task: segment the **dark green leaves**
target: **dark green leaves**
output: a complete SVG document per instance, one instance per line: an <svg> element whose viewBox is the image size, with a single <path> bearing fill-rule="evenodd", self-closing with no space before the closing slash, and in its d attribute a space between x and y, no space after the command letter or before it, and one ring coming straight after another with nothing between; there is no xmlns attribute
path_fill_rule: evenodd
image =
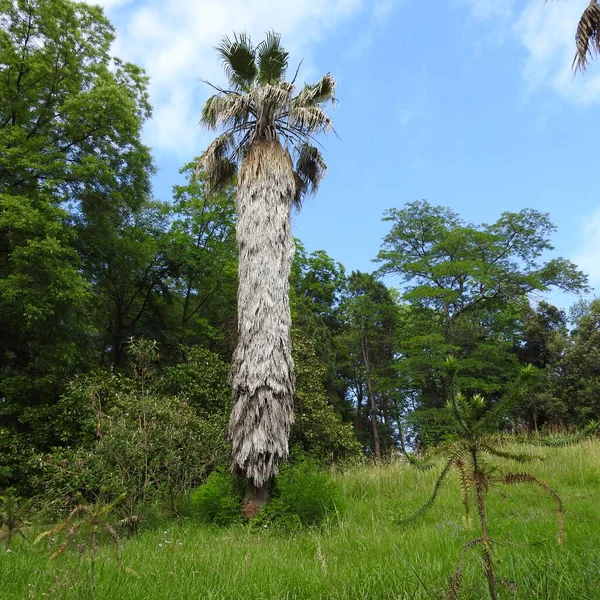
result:
<svg viewBox="0 0 600 600"><path fill-rule="evenodd" d="M295 170L297 177L297 188L295 200L296 205L299 206L305 196L315 193L318 186L326 171L326 166L321 154L316 147L306 143L301 146L298 152L298 156Z"/></svg>
<svg viewBox="0 0 600 600"><path fill-rule="evenodd" d="M223 38L221 43L216 49L223 61L226 73L232 88L247 91L257 77L258 71L255 58L255 50L252 45L250 38L246 33L234 34L233 40L226 36Z"/></svg>
<svg viewBox="0 0 600 600"><path fill-rule="evenodd" d="M468 311L491 308L516 300L535 290L544 290L553 287L571 291L585 290L586 278L571 262L563 259L555 259L544 264L541 260L543 253L552 249L548 238L554 229L546 214L527 209L516 213L503 213L496 223L477 226L465 223L451 210L421 201L408 204L402 209L388 210L384 219L393 223L376 260L381 263L380 273L400 275L409 286L405 297L446 311L446 322L450 323Z"/></svg>
<svg viewBox="0 0 600 600"><path fill-rule="evenodd" d="M264 41L259 44L257 49L259 76L259 81L262 85L267 84L284 79L288 63L288 58L289 54L282 48L280 42L281 36L273 32L268 32Z"/></svg>

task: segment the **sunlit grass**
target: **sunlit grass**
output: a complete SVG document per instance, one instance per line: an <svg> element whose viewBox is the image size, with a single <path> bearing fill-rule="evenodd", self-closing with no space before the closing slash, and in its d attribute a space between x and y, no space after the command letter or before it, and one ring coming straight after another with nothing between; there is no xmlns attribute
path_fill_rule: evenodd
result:
<svg viewBox="0 0 600 600"><path fill-rule="evenodd" d="M178 524L172 521L123 541L122 562L137 575L117 566L108 547L97 563L93 591L90 586L85 565L73 572L78 560L73 551L50 563L44 544L33 546L17 539L10 553L0 554L0 598L20 600L28 598L175 599L199 598L264 599L300 598L421 599L442 597L463 544L477 535L477 526L465 531L458 482L451 478L433 509L415 524L401 528L393 521L425 501L437 472L420 472L400 463L379 468L365 467L338 476L346 501L346 514L320 530L309 530L289 535L268 531L250 531L243 527L224 530L195 524L189 521ZM501 587L501 598L600 599L600 443L590 443L559 449L535 449L547 459L527 465L527 469L560 492L566 511L566 539L563 546L558 546L555 507L551 499L531 486L498 487L489 493L489 520L491 537L496 540L495 555L498 578L513 581L515 588ZM464 599L486 598L486 586L476 551L468 557L464 575Z"/></svg>

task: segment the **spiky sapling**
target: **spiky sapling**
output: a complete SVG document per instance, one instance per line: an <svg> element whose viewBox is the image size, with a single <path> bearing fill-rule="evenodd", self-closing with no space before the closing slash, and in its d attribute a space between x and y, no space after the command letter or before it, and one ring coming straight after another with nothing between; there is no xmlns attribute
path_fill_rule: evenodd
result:
<svg viewBox="0 0 600 600"><path fill-rule="evenodd" d="M494 570L486 507L486 498L491 485L528 483L536 485L552 497L557 507L558 531L558 542L562 543L564 535L562 502L555 490L531 474L523 472L503 472L489 463L489 458L527 462L540 457L527 452L514 452L506 447L506 441L512 438L497 432L498 425L510 412L526 392L534 371L531 365L522 369L519 376L500 400L489 409L483 396L478 394L468 397L457 390L456 377L458 367L455 359L450 357L446 361L449 389L447 407L453 414L455 427L453 439L443 443L423 461L410 457L410 463L422 469L433 467L437 458L443 458L444 466L434 485L433 492L425 504L411 514L401 519L399 523L406 523L423 515L433 506L442 485L453 469L458 473L467 526L470 526L470 507L474 503L480 526L480 536L467 543L461 553L456 570L451 579L448 594L448 598L456 598L460 587L464 553L471 548L480 548L490 596L493 600L497 600L497 581Z"/></svg>
<svg viewBox="0 0 600 600"><path fill-rule="evenodd" d="M4 495L0 496L0 541L4 541L5 550L9 551L12 540L18 535L27 541L24 531L30 524L27 519L30 502L18 496L13 488L9 488Z"/></svg>
<svg viewBox="0 0 600 600"><path fill-rule="evenodd" d="M115 562L121 567L120 552L120 544L121 540L115 528L113 517L115 507L122 501L124 496L120 496L111 503L98 502L90 505L81 503L75 506L63 521L54 527L39 534L34 543L38 543L46 537L49 541L49 546L58 545L51 555L51 560L56 560L70 547L76 548L79 556L78 567L86 555L89 557L88 581L90 590L94 588L95 568L101 541L106 539L112 546ZM129 525L129 518L118 523ZM130 568L125 569L134 574Z"/></svg>

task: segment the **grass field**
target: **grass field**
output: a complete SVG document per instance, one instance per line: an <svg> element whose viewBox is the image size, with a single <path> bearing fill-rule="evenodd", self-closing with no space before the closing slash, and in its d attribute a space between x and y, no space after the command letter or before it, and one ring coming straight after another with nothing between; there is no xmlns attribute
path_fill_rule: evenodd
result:
<svg viewBox="0 0 600 600"><path fill-rule="evenodd" d="M0 596L1 600L36 598L93 598L122 600L229 599L353 598L360 599L424 599L444 597L444 590L464 543L478 536L478 529L465 530L457 479L452 478L444 487L435 506L422 520L405 528L394 524L394 520L428 498L436 472L419 472L401 463L378 468L364 467L337 476L343 488L346 506L342 517L319 530L307 530L289 535L268 531L250 531L245 528L219 529L188 522L167 521L122 542L122 563L137 574L118 567L108 549L103 549L97 561L93 589L89 588L88 567L84 564L74 571L78 558L72 551L51 562L43 543L33 547L17 539L9 553L0 553ZM492 488L489 495L490 535L498 542L494 547L497 577L514 583L500 589L500 598L537 599L600 599L600 444L590 442L577 447L534 450L546 458L525 467L560 492L566 508L565 545L558 546L555 504L541 490L525 485ZM467 559L462 597L470 599L487 598L486 586L477 552L473 550ZM522 470L522 466L508 465L515 470Z"/></svg>

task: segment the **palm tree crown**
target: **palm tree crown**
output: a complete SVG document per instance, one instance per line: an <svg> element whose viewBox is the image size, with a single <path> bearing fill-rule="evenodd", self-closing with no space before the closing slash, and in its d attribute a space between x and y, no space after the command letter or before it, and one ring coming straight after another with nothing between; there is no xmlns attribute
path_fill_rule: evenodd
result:
<svg viewBox="0 0 600 600"><path fill-rule="evenodd" d="M220 188L234 176L250 145L259 140L278 141L295 154L294 172L296 183L295 203L300 203L306 194L314 193L327 168L321 154L312 143L316 134L330 130L333 123L324 110L326 104L334 102L335 81L329 73L316 84L304 86L296 95L294 82L284 81L288 64L288 53L280 46L280 36L272 32L255 48L246 34L234 35L233 40L225 36L217 50L223 61L230 89L224 89L210 84L218 93L206 100L200 122L212 130L223 126L224 131L210 146L199 161L198 170L203 173L209 190Z"/></svg>

